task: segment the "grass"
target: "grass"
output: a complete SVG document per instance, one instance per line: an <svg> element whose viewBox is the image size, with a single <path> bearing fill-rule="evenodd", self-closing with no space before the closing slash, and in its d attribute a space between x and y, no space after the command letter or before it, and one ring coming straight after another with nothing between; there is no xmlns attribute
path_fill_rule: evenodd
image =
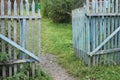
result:
<svg viewBox="0 0 120 80"><path fill-rule="evenodd" d="M42 20L42 53L48 53L56 55L58 59L58 63L68 71L68 73L69 73L73 76L78 80L119 80L120 78L120 65L112 66L114 65L108 66L98 66L88 67L88 66L84 64L84 62L79 59L75 57L73 49L72 36L72 29L71 24L60 24L52 22L50 19L44 18Z"/></svg>

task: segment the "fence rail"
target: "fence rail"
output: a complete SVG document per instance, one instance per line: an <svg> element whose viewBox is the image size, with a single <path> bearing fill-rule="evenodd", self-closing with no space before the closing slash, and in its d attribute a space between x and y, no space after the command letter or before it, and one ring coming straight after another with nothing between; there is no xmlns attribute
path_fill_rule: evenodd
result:
<svg viewBox="0 0 120 80"><path fill-rule="evenodd" d="M29 75L27 76L35 76L36 62L39 62L40 54L40 40L41 42L40 35L40 21L41 17L40 14L40 10L39 10L37 15L35 12L35 4L34 0L32 2L32 6L31 4L32 11L30 11L30 6L29 2L24 3L23 4L24 0L21 0L20 4L21 5L17 4L17 0L14 0L13 8L13 10L11 6L12 6L11 0L0 0L0 20L1 21L0 28L0 46L1 44L0 51L0 56L9 54L8 55L8 58L6 62L2 61L0 61L0 72L2 72L2 74L0 74L0 76L4 78L10 76L14 75L15 74L21 70L24 66L24 65L28 65L29 62L29 66L32 66L32 71L27 71L25 72ZM7 12L5 12L5 7L4 3L7 2Z"/></svg>
<svg viewBox="0 0 120 80"><path fill-rule="evenodd" d="M82 8L76 9L72 11L72 15L73 33L73 39L74 43L75 53L89 65L107 64L116 64L120 63L120 52L119 47L120 49L120 31L119 33L120 25L120 19L119 21L120 15L120 11L119 7L120 1L118 0L99 0L101 1L96 0L92 0L92 2L91 2L88 0L86 0L86 4L84 8Z"/></svg>

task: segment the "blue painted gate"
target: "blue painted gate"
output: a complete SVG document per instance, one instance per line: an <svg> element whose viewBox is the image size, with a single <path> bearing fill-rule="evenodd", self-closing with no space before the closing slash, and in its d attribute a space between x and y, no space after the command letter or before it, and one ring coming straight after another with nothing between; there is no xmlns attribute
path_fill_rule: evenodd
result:
<svg viewBox="0 0 120 80"><path fill-rule="evenodd" d="M92 3L90 0L86 0L86 5L82 8L76 9L72 11L72 18L73 36L74 48L76 55L82 59L87 63L85 64L91 65L95 65L104 64L108 65L109 64L119 64L120 62L120 27L120 11L119 7L120 5L120 1L118 0L99 0L92 0Z"/></svg>
<svg viewBox="0 0 120 80"><path fill-rule="evenodd" d="M0 8L1 12L0 17L0 47L1 45L0 51L0 55L4 55L8 54L8 60L5 62L4 63L0 61L0 67L3 69L0 69L2 73L2 76L0 73L0 76L4 77L11 76L15 74L23 68L24 63L28 63L31 64L32 62L32 71L27 71L29 77L30 76L34 76L36 67L35 66L35 62L39 62L40 60L40 18L41 20L40 14L40 10L39 10L37 15L35 12L35 4L34 0L32 1L32 5L33 6L28 6L30 5L29 2L24 3L23 0L21 0L20 5L20 7L17 3L17 0L14 0L13 10L12 7L11 9L12 4L10 0L6 0L7 4L7 13L5 10L5 4L4 6L5 0L1 0L0 4L1 4ZM30 7L32 8L32 11L28 11L30 10ZM30 74L31 73L33 74Z"/></svg>

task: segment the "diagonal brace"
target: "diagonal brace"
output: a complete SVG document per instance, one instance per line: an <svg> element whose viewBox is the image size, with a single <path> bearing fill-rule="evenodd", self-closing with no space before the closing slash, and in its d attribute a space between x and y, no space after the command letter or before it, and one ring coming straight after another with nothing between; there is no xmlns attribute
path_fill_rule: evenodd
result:
<svg viewBox="0 0 120 80"><path fill-rule="evenodd" d="M32 53L27 50L16 43L4 36L5 35L0 34L0 38L5 41L7 42L21 51L25 53L37 61L40 62L39 58Z"/></svg>
<svg viewBox="0 0 120 80"><path fill-rule="evenodd" d="M103 41L98 47L89 54L91 57L93 55L106 44L111 38L115 36L115 34L117 34L120 30L120 25L116 30Z"/></svg>

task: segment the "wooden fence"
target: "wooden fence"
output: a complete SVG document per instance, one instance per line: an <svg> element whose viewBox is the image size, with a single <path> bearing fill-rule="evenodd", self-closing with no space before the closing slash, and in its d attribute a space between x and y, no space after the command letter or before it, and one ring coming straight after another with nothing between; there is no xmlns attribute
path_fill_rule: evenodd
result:
<svg viewBox="0 0 120 80"><path fill-rule="evenodd" d="M105 1L99 0L92 0L92 2L91 2L88 0L86 0L86 5L82 8L76 9L72 11L72 17L73 35L74 49L77 56L84 60L88 65L92 65L107 64L105 65L114 64L119 64L120 62L120 27L120 10L119 5L120 7L120 1L118 0L103 0Z"/></svg>
<svg viewBox="0 0 120 80"><path fill-rule="evenodd" d="M12 11L11 4L12 4L10 0L6 0L8 1L7 6L7 12L4 11L4 0L1 0L0 5L0 25L0 56L3 55L7 55L8 53L8 59L6 62L2 61L0 61L0 76L4 78L10 76L15 75L18 71L19 73L24 66L25 65L29 65L29 69L31 65L32 66L32 70L28 69L27 71L26 69L26 74L31 77L32 75L34 78L36 66L35 62L39 62L40 52L40 10L39 10L37 15L35 12L35 4L34 0L32 1L32 5L30 6L29 6L29 2L23 3L24 0L21 0L20 5L20 7L17 3L17 0L14 0L13 10ZM32 11L30 11L30 7L32 8Z"/></svg>

